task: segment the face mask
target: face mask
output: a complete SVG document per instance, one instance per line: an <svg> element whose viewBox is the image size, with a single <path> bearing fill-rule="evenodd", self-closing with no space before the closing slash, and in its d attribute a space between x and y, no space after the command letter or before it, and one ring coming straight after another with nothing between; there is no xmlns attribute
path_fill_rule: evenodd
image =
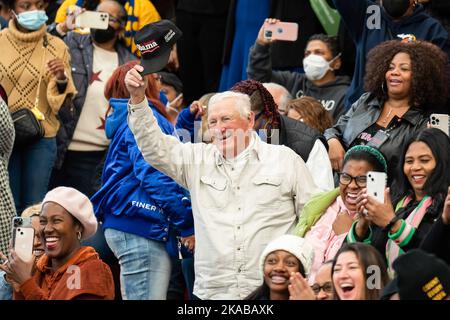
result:
<svg viewBox="0 0 450 320"><path fill-rule="evenodd" d="M305 74L308 80L313 81L322 79L324 77L328 70L334 70L329 65L342 54L339 54L329 62L322 56L313 54L311 54L303 60L303 65L305 72Z"/></svg>
<svg viewBox="0 0 450 320"><path fill-rule="evenodd" d="M109 27L105 30L97 29L92 29L91 33L95 42L100 43L105 43L115 38L117 30L116 30L110 26L107 26Z"/></svg>
<svg viewBox="0 0 450 320"><path fill-rule="evenodd" d="M175 98L171 101L167 101L166 105L166 109L169 110L176 111L174 112L179 113L179 111L174 107L173 106L178 100L182 98L183 94L182 93L180 94Z"/></svg>
<svg viewBox="0 0 450 320"><path fill-rule="evenodd" d="M19 25L28 30L30 30L34 31L40 29L45 23L48 19L47 15L46 15L45 11L39 10L35 10L33 11L29 11L23 12L17 15L14 13L19 24Z"/></svg>
<svg viewBox="0 0 450 320"><path fill-rule="evenodd" d="M410 5L410 0L382 0L382 4L388 15L394 18L399 18L403 16L406 12L408 9Z"/></svg>

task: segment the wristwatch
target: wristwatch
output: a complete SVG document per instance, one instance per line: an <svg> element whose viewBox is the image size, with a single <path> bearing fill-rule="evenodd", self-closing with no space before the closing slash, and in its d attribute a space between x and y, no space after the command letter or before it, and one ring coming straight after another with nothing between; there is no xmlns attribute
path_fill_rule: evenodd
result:
<svg viewBox="0 0 450 320"><path fill-rule="evenodd" d="M384 230L382 231L389 232L395 223L399 220L401 219L399 217L395 215L383 229Z"/></svg>

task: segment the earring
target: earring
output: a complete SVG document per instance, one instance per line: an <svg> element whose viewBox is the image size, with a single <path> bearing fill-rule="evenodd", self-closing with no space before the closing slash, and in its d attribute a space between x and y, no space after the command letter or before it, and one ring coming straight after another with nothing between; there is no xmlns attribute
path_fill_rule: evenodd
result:
<svg viewBox="0 0 450 320"><path fill-rule="evenodd" d="M382 92L386 95L387 94L385 89L384 86L385 82L383 80L381 87Z"/></svg>
<svg viewBox="0 0 450 320"><path fill-rule="evenodd" d="M77 235L78 240L81 240L81 237L82 235L80 231L79 232L78 230Z"/></svg>

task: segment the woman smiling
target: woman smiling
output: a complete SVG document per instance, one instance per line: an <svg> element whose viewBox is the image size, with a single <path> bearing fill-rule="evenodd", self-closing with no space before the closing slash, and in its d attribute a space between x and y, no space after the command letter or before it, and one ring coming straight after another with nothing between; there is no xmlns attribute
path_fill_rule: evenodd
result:
<svg viewBox="0 0 450 320"><path fill-rule="evenodd" d="M14 300L61 300L84 299L114 299L114 286L111 272L108 266L100 260L95 250L91 247L82 247L80 241L88 238L96 233L97 225L91 202L86 196L73 188L59 187L48 192L42 203L42 210L40 214L40 231L45 247L45 253L38 261L34 270L34 262L27 263L21 260L12 249L9 260L7 274L13 281L20 285L19 291L14 294Z"/></svg>
<svg viewBox="0 0 450 320"><path fill-rule="evenodd" d="M450 140L447 135L438 129L429 128L420 132L408 140L401 155L401 174L395 187L401 196L391 204L388 188L385 192L385 202L381 203L368 195L365 189L360 192L357 202L358 212L365 211L351 229L347 238L349 242L360 241L372 244L386 257L389 268L399 255L409 250L419 247L434 252L445 261L450 261L450 225L448 204L444 205L450 183Z"/></svg>
<svg viewBox="0 0 450 320"><path fill-rule="evenodd" d="M360 97L346 114L341 116L334 127L326 130L324 134L329 144L329 155L334 170L339 171L342 167L342 162L345 150L356 145L367 145L380 149L389 165L388 170L389 183L391 183L399 160L399 151L409 137L426 127L428 120L428 113L445 104L447 93L447 78L445 73L447 60L447 56L435 45L425 42L402 42L394 40L382 43L369 52L364 84L367 92Z"/></svg>

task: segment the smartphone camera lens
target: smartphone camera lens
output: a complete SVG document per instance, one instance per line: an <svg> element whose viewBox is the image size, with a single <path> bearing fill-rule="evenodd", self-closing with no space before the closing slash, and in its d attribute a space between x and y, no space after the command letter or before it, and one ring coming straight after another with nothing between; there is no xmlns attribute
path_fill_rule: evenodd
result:
<svg viewBox="0 0 450 320"><path fill-rule="evenodd" d="M23 222L21 218L18 218L14 220L14 226L17 227L21 226L23 223Z"/></svg>
<svg viewBox="0 0 450 320"><path fill-rule="evenodd" d="M272 36L272 31L268 30L266 31L265 32L265 37L267 38L271 38Z"/></svg>
<svg viewBox="0 0 450 320"><path fill-rule="evenodd" d="M283 34L283 29L281 28L277 28L277 32L281 34L282 32Z"/></svg>

